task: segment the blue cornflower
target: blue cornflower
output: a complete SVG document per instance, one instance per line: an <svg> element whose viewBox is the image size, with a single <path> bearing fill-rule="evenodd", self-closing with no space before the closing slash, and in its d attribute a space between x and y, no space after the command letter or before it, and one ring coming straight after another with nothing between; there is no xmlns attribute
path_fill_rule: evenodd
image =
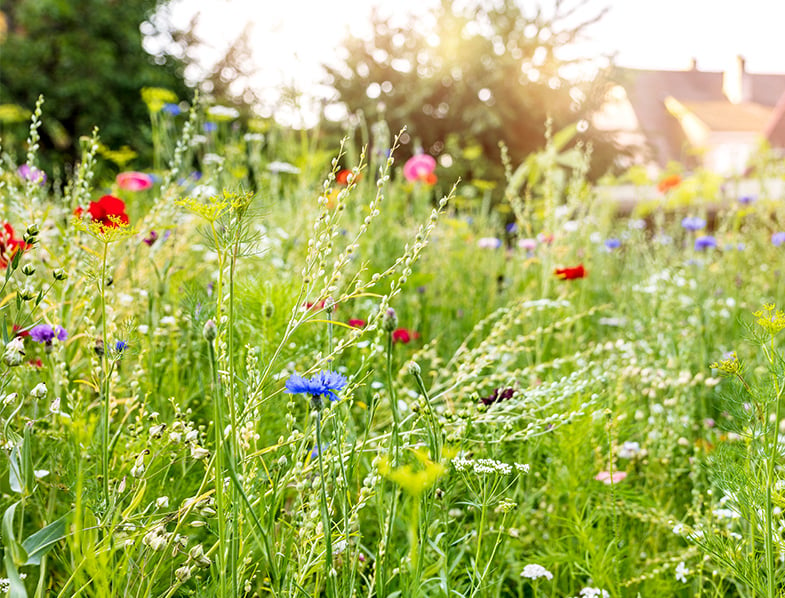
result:
<svg viewBox="0 0 785 598"><path fill-rule="evenodd" d="M744 205L748 205L752 203L757 200L756 196L752 195L745 195L747 196L742 196L738 198L739 203L740 203Z"/></svg>
<svg viewBox="0 0 785 598"><path fill-rule="evenodd" d="M714 236L707 235L696 238L694 243L694 247L696 251L701 251L710 248L717 248L717 242Z"/></svg>
<svg viewBox="0 0 785 598"><path fill-rule="evenodd" d="M785 243L785 232L774 232L771 237L771 242L774 246L778 247L784 243Z"/></svg>
<svg viewBox="0 0 785 598"><path fill-rule="evenodd" d="M621 245L621 241L617 238L609 238L604 242L605 247L609 250L613 250L619 248Z"/></svg>
<svg viewBox="0 0 785 598"><path fill-rule="evenodd" d="M56 338L60 341L65 341L67 338L67 333L65 329L60 326L53 326L45 324L41 324L30 329L29 333L32 340L38 343L46 343L50 344Z"/></svg>
<svg viewBox="0 0 785 598"><path fill-rule="evenodd" d="M126 341L122 340L117 340L115 346L115 351L118 353L122 353L124 350L128 348L128 344Z"/></svg>
<svg viewBox="0 0 785 598"><path fill-rule="evenodd" d="M163 111L173 116L177 116L181 114L181 110L178 104L172 103L166 103L163 107Z"/></svg>
<svg viewBox="0 0 785 598"><path fill-rule="evenodd" d="M684 229L692 231L702 230L706 225L706 221L704 219L697 217L686 217L682 220L681 224Z"/></svg>
<svg viewBox="0 0 785 598"><path fill-rule="evenodd" d="M293 373L285 383L286 392L292 394L309 394L314 399L326 397L333 401L337 401L338 397L335 393L341 390L347 385L348 381L346 377L336 372L328 371L321 371L308 379Z"/></svg>
<svg viewBox="0 0 785 598"><path fill-rule="evenodd" d="M213 132L218 128L216 123L212 122L208 122L204 123L203 128L204 132L208 133Z"/></svg>

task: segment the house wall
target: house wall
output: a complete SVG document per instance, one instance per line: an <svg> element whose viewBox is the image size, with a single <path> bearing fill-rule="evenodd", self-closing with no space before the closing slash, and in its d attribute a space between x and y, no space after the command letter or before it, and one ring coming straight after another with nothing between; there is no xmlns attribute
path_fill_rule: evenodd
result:
<svg viewBox="0 0 785 598"><path fill-rule="evenodd" d="M712 132L708 137L705 145L706 149L704 156L704 166L709 169L719 174L728 175L740 174L744 172L750 158L759 145L760 137L759 133L737 132Z"/></svg>

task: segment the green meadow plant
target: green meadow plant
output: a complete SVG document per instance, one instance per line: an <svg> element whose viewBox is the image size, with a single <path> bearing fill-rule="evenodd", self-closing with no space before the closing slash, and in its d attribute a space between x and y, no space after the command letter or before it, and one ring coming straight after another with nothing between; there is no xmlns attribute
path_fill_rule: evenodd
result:
<svg viewBox="0 0 785 598"><path fill-rule="evenodd" d="M112 178L118 166L94 130L68 180L43 179L6 153L0 158L0 339L0 502L3 573L0 596L474 596L478 597L777 596L782 584L780 395L783 383L779 310L768 306L755 316L753 349L738 345L744 314L785 289L778 267L785 238L778 197L725 198L715 215L696 193L719 188L707 173L647 204L645 219L617 214L585 180L591 152L569 146L574 127L551 134L545 150L508 169L505 205L482 204L482 182L459 182L440 191L450 172L439 170L440 181L406 181L395 154L406 137L390 135L384 123L362 125L378 150L323 147L317 138L258 122L247 132L233 111L196 98L183 114L147 92L158 157L150 186L140 191L123 188ZM31 117L26 165L38 168L37 130L46 117L40 101Z"/></svg>

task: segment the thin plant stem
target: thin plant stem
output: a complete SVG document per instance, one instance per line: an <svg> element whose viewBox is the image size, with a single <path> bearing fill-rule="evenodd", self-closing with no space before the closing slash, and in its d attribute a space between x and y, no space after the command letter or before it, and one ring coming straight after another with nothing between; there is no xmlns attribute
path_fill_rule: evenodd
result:
<svg viewBox="0 0 785 598"><path fill-rule="evenodd" d="M108 251L108 242L103 242L103 248L102 263L99 286L102 317L101 323L102 335L102 349L101 360L103 405L102 410L101 455L103 491L106 506L109 506L109 437L110 393L110 374L107 367L107 352L108 348L107 329L106 301L105 292Z"/></svg>
<svg viewBox="0 0 785 598"><path fill-rule="evenodd" d="M326 482L322 451L321 407L317 407L315 420L316 434L316 449L318 458L320 477L320 501L324 540L325 540L325 576L326 592L327 596L334 596L332 568L333 570L332 553L332 540L331 536L332 530L331 520L327 498Z"/></svg>

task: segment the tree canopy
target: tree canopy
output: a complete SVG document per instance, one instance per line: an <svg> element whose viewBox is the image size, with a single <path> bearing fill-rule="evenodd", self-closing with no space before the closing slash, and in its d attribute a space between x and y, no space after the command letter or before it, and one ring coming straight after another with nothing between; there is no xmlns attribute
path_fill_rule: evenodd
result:
<svg viewBox="0 0 785 598"><path fill-rule="evenodd" d="M66 161L73 161L78 154L79 137L90 134L94 126L99 126L102 142L113 149L128 145L139 151L150 147L149 113L139 94L144 87L159 87L171 90L179 99L188 99L191 93L182 76L183 62L168 55L151 56L143 48L142 23L148 30L154 27L148 20L159 4L159 0L18 0L0 4L4 32L0 31L0 104L33 108L39 94L45 94L42 147L50 157L57 154Z"/></svg>
<svg viewBox="0 0 785 598"><path fill-rule="evenodd" d="M463 178L499 178L501 174L499 140L508 146L511 159L517 163L545 144L546 121L551 118L554 131L583 120L577 140L592 142L595 152L594 167L601 173L610 165L611 142L588 126L588 120L603 102L610 83L602 74L581 80L576 74L586 58L567 58L562 51L579 41L589 27L605 14L602 10L582 19L588 0L569 5L557 0L552 11L537 10L529 14L514 0L493 2L443 0L425 16L411 16L406 23L393 24L374 11L371 37L348 36L343 42L343 62L337 66L325 66L329 82L337 92L336 99L351 112L361 111L367 121L386 120L394 131L405 125L412 138L433 156L448 151ZM413 153L415 142L407 150Z"/></svg>

